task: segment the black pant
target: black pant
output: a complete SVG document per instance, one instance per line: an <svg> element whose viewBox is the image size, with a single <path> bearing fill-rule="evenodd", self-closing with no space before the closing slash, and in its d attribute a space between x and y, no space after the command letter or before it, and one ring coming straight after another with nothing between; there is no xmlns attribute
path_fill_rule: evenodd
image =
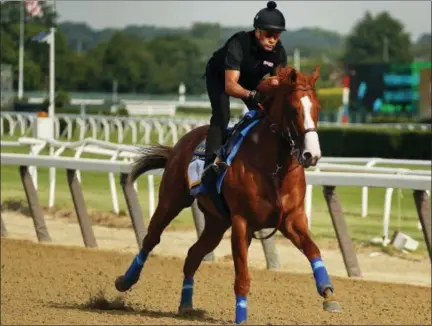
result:
<svg viewBox="0 0 432 326"><path fill-rule="evenodd" d="M229 97L225 92L225 87L223 79L212 77L209 73L206 77L207 92L211 103L212 111L212 115L210 121L210 127L208 131L206 143L205 166L209 165L215 159L216 151L223 143L224 132L228 125L230 117L230 104Z"/></svg>

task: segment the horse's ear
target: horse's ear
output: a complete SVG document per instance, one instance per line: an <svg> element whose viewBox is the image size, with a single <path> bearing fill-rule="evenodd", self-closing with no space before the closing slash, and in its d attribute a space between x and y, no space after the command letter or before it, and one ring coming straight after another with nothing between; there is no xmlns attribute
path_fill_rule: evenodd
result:
<svg viewBox="0 0 432 326"><path fill-rule="evenodd" d="M320 75L320 65L318 65L320 64L316 65L312 75L312 84L314 85L319 77Z"/></svg>
<svg viewBox="0 0 432 326"><path fill-rule="evenodd" d="M289 74L289 79L290 83L294 84L296 82L297 76L297 71L294 69L292 69Z"/></svg>

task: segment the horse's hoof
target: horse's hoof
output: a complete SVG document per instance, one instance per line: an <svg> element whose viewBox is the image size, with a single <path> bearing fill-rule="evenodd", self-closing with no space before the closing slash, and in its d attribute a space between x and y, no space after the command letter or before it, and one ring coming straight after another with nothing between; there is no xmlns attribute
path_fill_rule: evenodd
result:
<svg viewBox="0 0 432 326"><path fill-rule="evenodd" d="M323 309L328 312L340 312L341 310L340 304L336 301L329 300L325 300L323 303Z"/></svg>
<svg viewBox="0 0 432 326"><path fill-rule="evenodd" d="M131 286L126 285L124 281L124 276L119 276L115 281L115 285L116 289L120 292L124 292L130 289Z"/></svg>
<svg viewBox="0 0 432 326"><path fill-rule="evenodd" d="M242 320L240 321L235 321L235 324L238 325L243 325L247 324L247 320Z"/></svg>
<svg viewBox="0 0 432 326"><path fill-rule="evenodd" d="M183 306L179 306L178 311L178 315L181 316L185 316L192 313L194 310L192 306L193 305L181 305Z"/></svg>

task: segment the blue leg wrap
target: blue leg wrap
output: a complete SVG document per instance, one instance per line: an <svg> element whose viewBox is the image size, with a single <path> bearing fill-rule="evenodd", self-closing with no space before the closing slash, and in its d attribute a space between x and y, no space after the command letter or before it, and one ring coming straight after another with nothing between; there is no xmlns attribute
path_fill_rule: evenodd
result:
<svg viewBox="0 0 432 326"><path fill-rule="evenodd" d="M136 255L127 271L126 272L124 276L124 282L129 286L131 286L137 282L144 264L148 256L149 255L141 250L138 255Z"/></svg>
<svg viewBox="0 0 432 326"><path fill-rule="evenodd" d="M318 293L322 296L324 295L324 291L328 288L330 288L333 292L333 286L331 282L323 261L320 257L311 260L311 264L314 275L315 280Z"/></svg>
<svg viewBox="0 0 432 326"><path fill-rule="evenodd" d="M247 297L243 296L236 296L236 318L235 320L236 324L240 324L242 322L247 320Z"/></svg>
<svg viewBox="0 0 432 326"><path fill-rule="evenodd" d="M184 279L183 281L183 285L181 295L181 301L180 305L183 306L188 306L192 307L193 289L194 284L194 280L192 279Z"/></svg>

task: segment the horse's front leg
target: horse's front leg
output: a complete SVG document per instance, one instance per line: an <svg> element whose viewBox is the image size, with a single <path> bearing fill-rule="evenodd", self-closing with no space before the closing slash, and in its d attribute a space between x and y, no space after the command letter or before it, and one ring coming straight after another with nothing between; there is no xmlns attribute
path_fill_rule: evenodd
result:
<svg viewBox="0 0 432 326"><path fill-rule="evenodd" d="M305 213L301 212L286 219L280 228L281 233L286 237L306 256L310 263L314 276L318 293L324 298L323 306L324 310L331 312L336 312L340 311L340 306L335 297L334 292L334 288L322 259L320 251L316 244L313 241L310 236L307 224L307 217Z"/></svg>
<svg viewBox="0 0 432 326"><path fill-rule="evenodd" d="M232 229L231 242L233 259L235 270L235 283L234 288L236 299L236 307L235 322L238 324L247 321L247 297L250 287L250 278L248 270L247 258L248 254L248 249L250 241L249 232L245 219L239 215L234 215L232 219Z"/></svg>

